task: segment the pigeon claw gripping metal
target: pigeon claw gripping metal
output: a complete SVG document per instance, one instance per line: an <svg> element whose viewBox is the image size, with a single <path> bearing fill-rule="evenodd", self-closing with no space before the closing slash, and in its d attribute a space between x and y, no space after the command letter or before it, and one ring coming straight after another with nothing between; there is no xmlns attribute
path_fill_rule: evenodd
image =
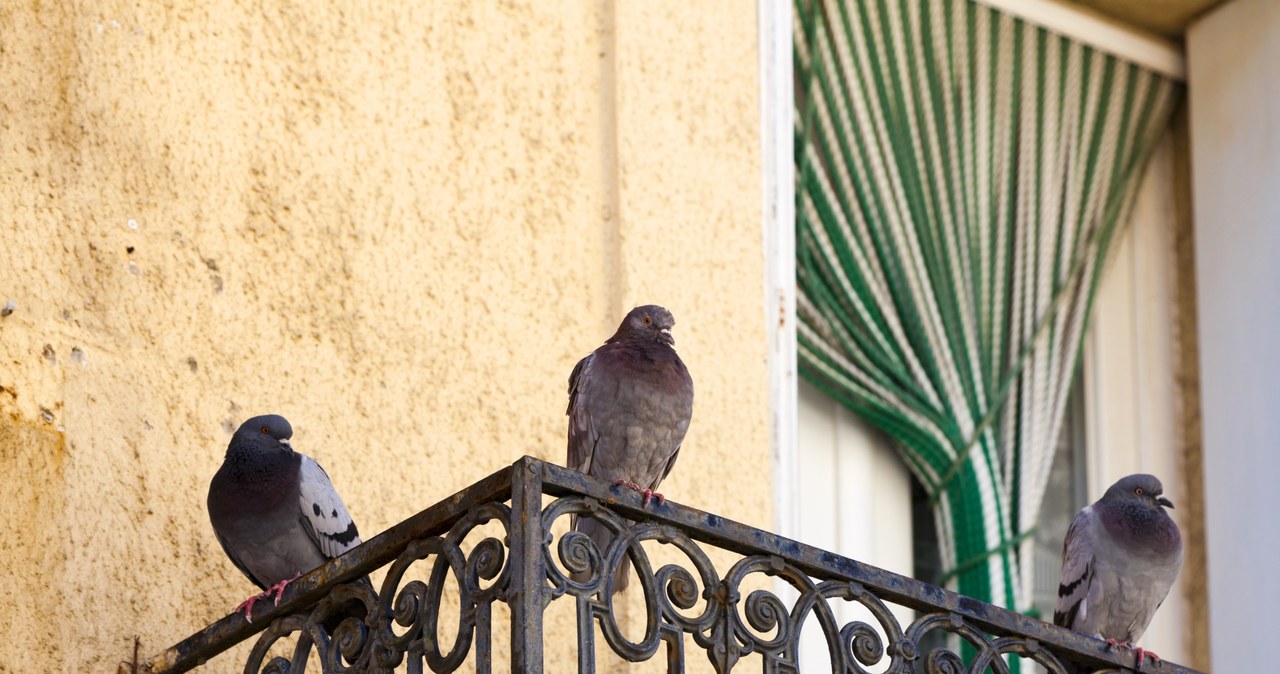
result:
<svg viewBox="0 0 1280 674"><path fill-rule="evenodd" d="M1107 638L1108 650L1123 648L1133 650L1136 654L1135 665L1135 669L1140 669L1148 656L1158 667L1163 661L1156 653L1134 645L1131 643L1119 641L1115 639Z"/></svg>
<svg viewBox="0 0 1280 674"><path fill-rule="evenodd" d="M235 612L239 613L243 612L246 622L252 623L252 610L253 606L258 600L266 598L269 594L269 590L256 594L250 597L236 607Z"/></svg>
<svg viewBox="0 0 1280 674"><path fill-rule="evenodd" d="M614 481L614 486L624 486L645 496L644 504L647 508L652 499L656 498L659 503L665 503L665 497L662 493L654 491L650 488L645 488L633 482L618 479Z"/></svg>
<svg viewBox="0 0 1280 674"><path fill-rule="evenodd" d="M301 576L301 572L292 577L281 581L271 586L264 592L264 596L270 596L274 593L274 605L278 606L284 590L289 584Z"/></svg>
<svg viewBox="0 0 1280 674"><path fill-rule="evenodd" d="M247 622L252 623L252 608L257 601L271 597L274 597L273 605L278 606L284 590L289 584L301 576L299 573L288 579L283 580L269 587L262 592L254 595L250 597L236 607L236 612L242 612Z"/></svg>

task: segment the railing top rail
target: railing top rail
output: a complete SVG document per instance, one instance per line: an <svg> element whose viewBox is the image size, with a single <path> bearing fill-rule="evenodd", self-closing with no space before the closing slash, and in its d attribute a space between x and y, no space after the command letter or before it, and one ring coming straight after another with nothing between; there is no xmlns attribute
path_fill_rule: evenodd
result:
<svg viewBox="0 0 1280 674"><path fill-rule="evenodd" d="M353 550L291 583L278 606L269 606L249 624L240 613L232 613L165 650L140 666L140 671L156 674L187 671L265 629L275 620L303 612L320 602L335 586L352 581L392 562L414 541L444 534L475 507L488 503L503 503L511 499L514 470L540 475L542 493L554 497L585 497L630 520L669 526L696 541L746 556L771 556L816 579L855 582L880 599L927 613L944 613L990 634L1030 640L1031 648L1047 647L1095 668L1134 669L1134 653L1126 649L1109 649L1104 642L980 601L710 513L670 501L645 503L639 494L563 467L527 456L384 531ZM1198 674L1194 671L1169 662L1158 667L1145 662L1138 671L1165 674Z"/></svg>

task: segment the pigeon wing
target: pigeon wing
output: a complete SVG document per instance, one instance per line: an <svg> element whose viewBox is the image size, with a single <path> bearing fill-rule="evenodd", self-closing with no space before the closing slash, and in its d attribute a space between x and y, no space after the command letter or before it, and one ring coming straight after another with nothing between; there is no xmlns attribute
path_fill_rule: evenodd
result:
<svg viewBox="0 0 1280 674"><path fill-rule="evenodd" d="M1079 629L1082 622L1086 620L1089 607L1087 602L1094 580L1094 558L1092 529L1096 521L1092 506L1088 506L1078 513L1068 531L1064 543L1061 580L1054 615L1054 624L1073 629Z"/></svg>
<svg viewBox="0 0 1280 674"><path fill-rule="evenodd" d="M657 489L659 485L670 473L678 456L691 419L693 394L692 383L687 370L673 350L664 346L659 349L668 352L669 358L658 359L659 366L652 372L647 393L636 392L636 398L647 396L647 407L651 416L651 423L658 434L647 448L658 457L666 456L661 461L660 472L641 476L651 489Z"/></svg>
<svg viewBox="0 0 1280 674"><path fill-rule="evenodd" d="M229 544L224 536L215 528L214 532L217 539L226 555L241 572L256 585L261 589L265 590L267 586L250 572L247 567L241 560Z"/></svg>
<svg viewBox="0 0 1280 674"><path fill-rule="evenodd" d="M667 462L661 477L654 483L654 488L656 488L657 484L663 480L665 480L671 471L678 456L680 450L680 446L677 446L675 452L673 452Z"/></svg>
<svg viewBox="0 0 1280 674"><path fill-rule="evenodd" d="M348 551L361 543L356 526L328 476L321 466L309 457L302 455L299 475L300 520L307 533L325 557L332 559Z"/></svg>
<svg viewBox="0 0 1280 674"><path fill-rule="evenodd" d="M567 412L569 420L567 466L585 474L589 475L595 446L599 435L593 423L587 401L591 393L592 364L596 355L592 353L580 360L573 369L569 379L569 402Z"/></svg>

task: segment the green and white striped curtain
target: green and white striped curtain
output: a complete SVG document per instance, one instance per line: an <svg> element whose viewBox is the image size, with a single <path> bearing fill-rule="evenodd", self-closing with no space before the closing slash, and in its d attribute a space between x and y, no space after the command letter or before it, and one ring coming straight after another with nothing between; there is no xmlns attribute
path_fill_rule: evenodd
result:
<svg viewBox="0 0 1280 674"><path fill-rule="evenodd" d="M1141 172L1170 115L1180 87L1169 79L969 0L795 0L798 340L801 375L891 435L933 502L946 585L966 595L1020 610L1028 609L1030 588L1031 543L1090 307L1105 255L1133 200Z"/></svg>

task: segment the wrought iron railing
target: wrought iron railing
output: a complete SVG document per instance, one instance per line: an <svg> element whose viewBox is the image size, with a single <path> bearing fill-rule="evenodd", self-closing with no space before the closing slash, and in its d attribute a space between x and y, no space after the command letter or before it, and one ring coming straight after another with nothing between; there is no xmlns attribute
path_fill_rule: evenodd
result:
<svg viewBox="0 0 1280 674"><path fill-rule="evenodd" d="M510 672L544 671L544 610L557 599L575 601L577 671L595 672L597 634L620 659L637 662L666 656L668 672L684 672L690 643L705 654L716 673L742 667L770 672L797 672L801 627L816 625L827 647L822 671L911 673L1010 672L1009 659L1032 660L1051 672L1133 672L1136 654L1058 627L711 514L671 502L643 504L641 495L528 456L408 519L291 584L279 603L250 623L234 612L135 668L153 674L187 671L256 635L244 672L303 672L307 665L325 672L491 670L495 656L493 608L500 602L510 611ZM553 524L571 514L598 519L620 534L604 552L579 533L552 535ZM643 592L641 638L631 639L620 626L615 598ZM610 597L611 573L604 572L629 554L635 567L632 585L624 594ZM655 570L648 551L655 541L675 548L687 563L668 563ZM377 596L350 582L389 564ZM449 640L439 637L441 602L451 602L457 617ZM867 619L838 620L834 601L864 606ZM1140 671L1179 674L1194 671L1174 664L1145 662ZM335 612L354 605L362 607L365 619L348 618L335 626ZM722 574L710 560L726 551L737 560ZM915 618L904 625L890 609L894 605L911 610ZM405 571L420 564L431 571L426 580L412 579Z"/></svg>

